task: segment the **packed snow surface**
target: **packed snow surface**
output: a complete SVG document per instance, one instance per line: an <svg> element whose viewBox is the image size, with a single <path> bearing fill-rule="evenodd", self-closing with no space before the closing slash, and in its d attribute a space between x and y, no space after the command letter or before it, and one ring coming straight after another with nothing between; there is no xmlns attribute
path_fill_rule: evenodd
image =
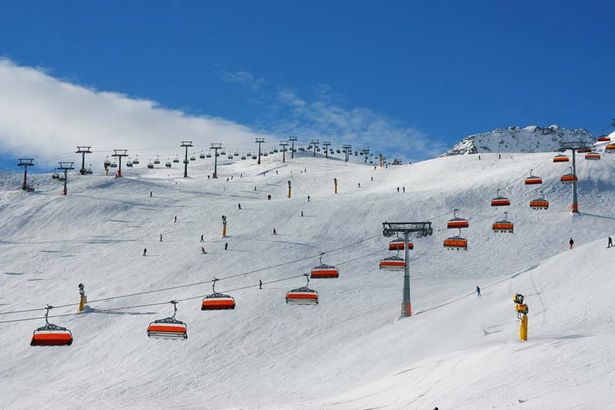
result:
<svg viewBox="0 0 615 410"><path fill-rule="evenodd" d="M606 236L615 234L615 155L605 154L599 162L577 158L581 215L570 215L571 188L558 182L570 165L552 163L552 153L503 155L451 156L409 165L384 168L304 156L282 164L280 154L267 157L260 166L253 161L222 161L218 179L206 179L212 170L211 160L191 161L187 180L179 168L128 169L123 178L69 175L69 196L60 195L61 185L47 175L34 177L38 189L32 193L19 191L19 175L3 174L0 187L0 346L0 408L190 408L199 409L252 408L359 409L363 408L420 409L554 408L561 409L599 409L615 407L615 283L613 276L614 249L606 249ZM410 261L413 317L399 319L403 273L379 271L378 260L391 254L381 230L383 221L432 221L433 236L415 239ZM302 275L319 263L318 252L325 251L323 262L339 267L340 279L312 280L309 287L319 292L320 304L313 306L286 305L286 291L306 285ZM12 312L39 308L56 304L50 322L69 328L75 337L71 347L30 347L31 331L44 324L43 311ZM172 315L171 299L179 300L177 318L188 324L187 341L148 339L145 329L151 321ZM471 223L461 234L469 240L468 252L443 249L442 240L459 232L445 229L454 208ZM220 278L215 290L233 295L238 305L234 311L201 312L201 298L212 292L211 279ZM490 224L504 217L504 209L489 206L498 189L512 201L507 218L515 223L514 234L493 234ZM511 296L520 291L529 305L529 341L518 342L518 324ZM90 303L84 313L76 315L79 283L84 283ZM527 202L543 194L551 203L548 211L531 210ZM545 182L538 188L522 184L532 168ZM228 219L228 238L222 238L222 214ZM333 177L339 181L339 194L333 193ZM288 180L292 185L292 198L287 198ZM481 298L474 293L476 285L482 288ZM567 249L572 236L576 247Z"/></svg>

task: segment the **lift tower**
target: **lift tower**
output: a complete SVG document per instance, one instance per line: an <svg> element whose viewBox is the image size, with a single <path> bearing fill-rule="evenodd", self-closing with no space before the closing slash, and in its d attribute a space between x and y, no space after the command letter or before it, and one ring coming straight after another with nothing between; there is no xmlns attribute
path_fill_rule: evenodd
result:
<svg viewBox="0 0 615 410"><path fill-rule="evenodd" d="M317 139L313 139L310 141L310 145L312 145L313 149L313 157L317 156L316 155L316 151L320 143L321 142Z"/></svg>
<svg viewBox="0 0 615 410"><path fill-rule="evenodd" d="M64 180L63 195L67 195L67 174L69 170L74 170L73 166L74 162L66 162L60 161L58 166L57 169L63 171L64 175Z"/></svg>
<svg viewBox="0 0 615 410"><path fill-rule="evenodd" d="M31 190L28 185L27 182L27 173L28 167L33 166L34 166L33 159L29 158L20 158L19 161L18 166L24 167L24 176L22 185L22 189L26 191L30 191Z"/></svg>
<svg viewBox="0 0 615 410"><path fill-rule="evenodd" d="M297 142L297 137L289 137L289 141L291 145L291 159L294 159L295 147L295 142Z"/></svg>
<svg viewBox="0 0 615 410"><path fill-rule="evenodd" d="M331 143L330 141L324 141L322 144L324 148L325 152L325 156L328 160L328 154Z"/></svg>
<svg viewBox="0 0 615 410"><path fill-rule="evenodd" d="M185 148L185 158L183 162L184 164L184 178L188 177L187 169L189 161L188 158L188 148L193 146L193 144L191 140L182 140L180 146Z"/></svg>
<svg viewBox="0 0 615 410"><path fill-rule="evenodd" d="M122 157L126 157L128 156L127 151L126 149L114 149L114 154L112 154L112 157L117 157L118 159L118 170L116 176L117 177L122 177Z"/></svg>
<svg viewBox="0 0 615 410"><path fill-rule="evenodd" d="M212 177L212 178L216 178L218 177L217 172L217 159L219 155L217 151L222 149L222 143L211 143L209 150L214 150L214 171Z"/></svg>
<svg viewBox="0 0 615 410"><path fill-rule="evenodd" d="M371 150L367 147L366 147L362 149L361 154L364 155L364 162L367 163L368 158L370 151Z"/></svg>
<svg viewBox="0 0 615 410"><path fill-rule="evenodd" d="M283 163L287 162L286 161L286 154L287 148L286 148L289 144L285 142L278 144L283 148L281 149L283 156Z"/></svg>
<svg viewBox="0 0 615 410"><path fill-rule="evenodd" d="M570 150L572 151L572 172L575 177L577 177L576 170L576 152L581 149L586 149L588 146L588 142L584 141L572 141L568 142L562 142L561 147L563 151ZM573 213L579 213L578 199L578 195L577 186L578 178L572 182L572 192L573 196L572 200L571 211Z"/></svg>
<svg viewBox="0 0 615 410"><path fill-rule="evenodd" d="M258 145L258 157L257 164L261 165L261 147L265 140L264 138L255 138L255 143L259 144Z"/></svg>
<svg viewBox="0 0 615 410"><path fill-rule="evenodd" d="M345 162L349 162L349 156L352 151L352 146L348 144L344 145L343 146L343 151L345 155Z"/></svg>
<svg viewBox="0 0 615 410"><path fill-rule="evenodd" d="M383 234L385 237L389 237L403 234L404 240L404 256L405 266L404 277L403 296L401 308L401 317L408 317L412 315L410 292L409 258L409 248L408 246L410 234L414 234L418 237L424 237L432 235L433 231L431 224L431 222L383 222Z"/></svg>
<svg viewBox="0 0 615 410"><path fill-rule="evenodd" d="M88 154L92 153L91 148L91 146L77 146L77 150L75 153L81 154L82 156L81 168L79 172L82 176L87 174L85 167L85 155Z"/></svg>

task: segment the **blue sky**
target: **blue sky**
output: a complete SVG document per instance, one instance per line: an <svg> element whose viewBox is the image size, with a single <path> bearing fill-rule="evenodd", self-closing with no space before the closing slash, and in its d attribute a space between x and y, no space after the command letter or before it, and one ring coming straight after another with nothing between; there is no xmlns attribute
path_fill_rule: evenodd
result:
<svg viewBox="0 0 615 410"><path fill-rule="evenodd" d="M0 55L21 66L43 68L47 74L63 81L154 101L162 106L191 114L219 117L266 132L291 133L313 132L335 135L339 128L363 133L357 144L398 134L393 143L433 140L439 150L469 134L503 126L558 123L566 127L584 127L596 134L607 131L615 112L615 60L614 33L615 1L338 1L15 1L2 3L0 15Z"/></svg>

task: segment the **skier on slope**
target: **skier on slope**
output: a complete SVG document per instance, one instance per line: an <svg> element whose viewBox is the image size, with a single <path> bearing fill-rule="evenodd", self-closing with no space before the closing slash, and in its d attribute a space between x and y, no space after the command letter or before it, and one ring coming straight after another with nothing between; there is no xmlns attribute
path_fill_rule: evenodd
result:
<svg viewBox="0 0 615 410"><path fill-rule="evenodd" d="M160 238L159 241L162 242L163 242L163 238L162 234L160 234Z"/></svg>
<svg viewBox="0 0 615 410"><path fill-rule="evenodd" d="M201 250L203 255L207 254L207 253L204 248L205 247L201 247Z"/></svg>
<svg viewBox="0 0 615 410"><path fill-rule="evenodd" d="M228 242L226 242L224 246L224 250L227 251L228 249Z"/></svg>
<svg viewBox="0 0 615 410"><path fill-rule="evenodd" d="M143 256L146 256L147 252L147 248L144 248L143 252Z"/></svg>
<svg viewBox="0 0 615 410"><path fill-rule="evenodd" d="M609 235L608 239L608 243L607 248L609 248L613 247L613 241L611 237Z"/></svg>
<svg viewBox="0 0 615 410"><path fill-rule="evenodd" d="M570 249L573 249L574 243L574 239L573 241L572 236L569 241L569 245Z"/></svg>
<svg viewBox="0 0 615 410"><path fill-rule="evenodd" d="M481 294L481 290L479 286L476 286L476 292L477 296L479 296L480 298Z"/></svg>

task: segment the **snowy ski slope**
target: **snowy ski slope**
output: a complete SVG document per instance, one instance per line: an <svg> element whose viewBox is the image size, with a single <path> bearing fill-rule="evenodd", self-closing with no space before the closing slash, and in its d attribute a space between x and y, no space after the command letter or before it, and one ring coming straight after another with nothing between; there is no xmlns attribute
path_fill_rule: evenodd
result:
<svg viewBox="0 0 615 410"><path fill-rule="evenodd" d="M183 408L206 409L245 408L406 408L410 409L455 408L615 408L615 348L613 259L615 250L606 248L606 236L615 234L615 155L604 155L601 161L577 160L581 215L569 214L571 189L558 181L569 165L551 163L552 154L522 154L453 156L387 169L305 156L282 164L280 154L265 158L260 166L251 161L223 162L217 180L209 180L211 160L191 161L187 180L179 169L131 169L122 180L103 176L70 176L68 197L60 196L61 186L46 175L35 193L19 192L19 175L3 175L0 190L0 321L34 318L38 320L0 323L0 408ZM378 270L378 260L389 254L381 223L387 221L433 221L433 236L416 240L411 256L413 317L398 321L403 274ZM313 280L310 285L320 293L319 306L286 306L285 292L306 283L301 275L318 263L318 251L328 251L323 262L339 266L339 280ZM54 309L52 322L72 329L75 340L71 347L29 347L32 330L43 324L42 311L11 313L17 310L39 309L47 304L71 306ZM172 314L171 298L180 300L177 318L189 324L187 341L147 339L147 323ZM458 232L444 230L454 208L470 220L467 253L443 249L442 240ZM221 278L215 289L234 295L238 305L234 311L202 312L199 306L214 277ZM488 204L498 188L513 201L508 216L515 224L514 235L494 234L490 225L504 213ZM517 342L518 326L511 297L516 291L525 294L529 309L529 342ZM522 184L531 169L545 181L541 188L551 203L547 211L532 211L527 204L538 192ZM90 301L113 298L90 304L86 313L73 316L78 301L77 284L83 281ZM221 238L221 215L228 216L228 239ZM333 194L333 177L339 179L340 193ZM481 299L472 293L476 284L484 290ZM289 179L293 187L292 199L285 197ZM570 236L577 242L574 250L567 250Z"/></svg>

